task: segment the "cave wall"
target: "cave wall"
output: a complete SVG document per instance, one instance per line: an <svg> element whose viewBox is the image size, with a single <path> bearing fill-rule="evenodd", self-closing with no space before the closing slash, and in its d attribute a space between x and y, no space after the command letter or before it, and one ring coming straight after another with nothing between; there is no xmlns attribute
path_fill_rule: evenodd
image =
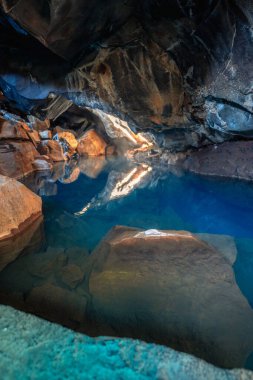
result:
<svg viewBox="0 0 253 380"><path fill-rule="evenodd" d="M252 45L253 7L250 1L226 0L184 1L147 0L136 3L132 1L109 1L105 3L100 0L82 1L5 0L0 2L4 12L29 34L25 36L16 32L16 37L8 40L5 69L1 68L0 86L9 98L12 93L12 99L20 95L19 103L29 100L29 113L38 100L38 93L43 93L45 98L52 91L67 97L80 106L98 107L130 120L135 128L142 130L152 130L162 145L166 146L174 139L179 148L186 145L197 147L210 143L228 140L238 135L248 139L252 136L253 122L253 77L252 70L253 50ZM40 61L36 60L32 50L26 47L26 57L21 60L23 46L36 46L38 52L40 43L36 45L34 37L48 49L41 46L41 51L49 50L55 54L45 53ZM22 39L22 45L16 47L15 57L9 43ZM0 36L5 32L7 27L2 22ZM27 88L35 88L34 90L27 93ZM9 29L7 36L14 32ZM62 65L58 62L62 57Z"/></svg>

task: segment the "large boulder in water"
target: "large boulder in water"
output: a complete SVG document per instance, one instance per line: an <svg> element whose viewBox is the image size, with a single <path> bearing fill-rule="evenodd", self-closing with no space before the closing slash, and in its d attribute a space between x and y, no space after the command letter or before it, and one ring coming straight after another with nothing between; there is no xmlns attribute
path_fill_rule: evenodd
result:
<svg viewBox="0 0 253 380"><path fill-rule="evenodd" d="M171 346L174 348L194 354L220 366L243 366L253 349L253 312L236 283L232 266L236 255L236 248L231 238L216 239L215 235L193 235L187 232L150 230L146 231L124 227L115 227L100 244L94 253L94 263L89 282L89 288L92 299L91 307L93 318L109 334L113 333L120 336L134 336L149 341L153 341Z"/></svg>

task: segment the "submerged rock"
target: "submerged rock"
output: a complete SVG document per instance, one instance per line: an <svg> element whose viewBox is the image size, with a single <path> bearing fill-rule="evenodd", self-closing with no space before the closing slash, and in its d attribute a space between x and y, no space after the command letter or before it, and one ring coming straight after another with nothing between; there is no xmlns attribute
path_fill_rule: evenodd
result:
<svg viewBox="0 0 253 380"><path fill-rule="evenodd" d="M202 239L187 232L150 230L146 231L124 227L115 227L101 243L93 255L94 263L89 283L89 288L92 298L93 318L107 329L108 334L113 332L120 336L132 336L169 345L177 349L191 353L224 367L243 366L252 351L253 345L253 312L236 283L230 257L224 249L225 243L215 239L215 235L209 235L209 242L214 241L213 245L205 243L207 236Z"/></svg>
<svg viewBox="0 0 253 380"><path fill-rule="evenodd" d="M49 378L53 379L107 379L116 380L120 379L129 380L167 379L174 380L198 380L202 379L215 380L252 380L253 376L251 372L239 369L230 371L219 369L193 357L167 348L129 339L121 339L103 338L93 339L40 319L34 316L20 312L5 306L0 306L0 330L1 334L0 351L1 369L7 379L14 378L18 380Z"/></svg>
<svg viewBox="0 0 253 380"><path fill-rule="evenodd" d="M46 250L34 251L25 253L0 273L0 302L34 313L52 321L63 324L74 329L94 336L103 335L132 337L166 345L195 355L219 366L232 368L244 366L253 349L253 312L244 296L236 284L233 268L237 253L236 247L233 239L229 237L204 234L196 235L187 232L173 231L143 230L125 227L115 227L90 256L85 248L75 248L72 240L69 249L61 248L60 240L51 239L52 246ZM80 227L81 220L73 216L73 227L64 216L60 219L54 218L57 228L65 225L60 239L71 238L72 231Z"/></svg>

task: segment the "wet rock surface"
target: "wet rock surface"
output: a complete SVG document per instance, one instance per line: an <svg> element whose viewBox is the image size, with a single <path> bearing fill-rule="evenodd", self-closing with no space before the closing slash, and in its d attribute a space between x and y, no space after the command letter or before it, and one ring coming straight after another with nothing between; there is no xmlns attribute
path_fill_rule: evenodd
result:
<svg viewBox="0 0 253 380"><path fill-rule="evenodd" d="M35 317L4 306L0 306L0 317L1 345L4 349L4 353L0 353L2 370L8 378L25 379L35 378L68 379L93 379L99 377L105 379L151 379L155 378L177 380L197 380L201 378L207 378L211 380L252 380L252 374L244 370L225 371L212 366L202 361L192 357L161 346L152 345L128 339L120 339L104 338L94 339L68 330ZM13 345L13 335L16 339Z"/></svg>

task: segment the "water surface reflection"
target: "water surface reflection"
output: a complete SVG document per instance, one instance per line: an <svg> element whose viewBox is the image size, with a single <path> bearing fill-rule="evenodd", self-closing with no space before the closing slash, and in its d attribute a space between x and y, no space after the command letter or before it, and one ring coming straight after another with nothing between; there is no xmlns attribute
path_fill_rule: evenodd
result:
<svg viewBox="0 0 253 380"><path fill-rule="evenodd" d="M28 245L16 259L3 266L0 275L0 302L9 304L92 335L105 335L128 336L168 345L182 351L192 353L217 365L227 367L250 367L253 348L253 277L250 269L253 255L253 188L250 183L209 179L166 170L146 164L126 163L120 160L107 162L103 159L85 160L63 168L58 166L50 177L41 174L26 183L43 196L44 212L44 236L36 246L30 238ZM177 232L160 233L156 230L188 230L196 235L181 234ZM104 239L105 235L117 225L140 228L117 227ZM38 236L34 235L34 242L38 241Z"/></svg>

